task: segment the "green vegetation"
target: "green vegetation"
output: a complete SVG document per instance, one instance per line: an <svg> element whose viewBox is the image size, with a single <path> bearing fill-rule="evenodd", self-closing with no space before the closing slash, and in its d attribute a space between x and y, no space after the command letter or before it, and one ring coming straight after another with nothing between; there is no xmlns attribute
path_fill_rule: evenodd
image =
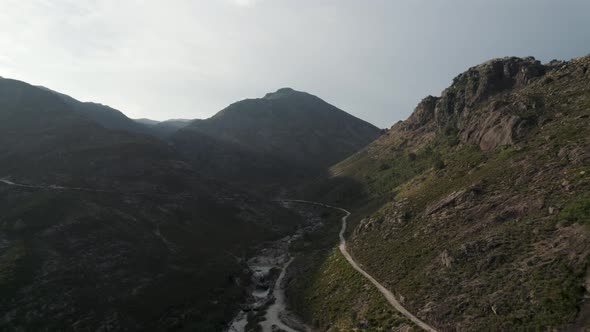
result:
<svg viewBox="0 0 590 332"><path fill-rule="evenodd" d="M527 165L518 161L533 156L532 152L524 153L513 148L506 148L487 155L469 146L464 146L443 156L448 163L444 170L429 170L396 188L397 200L406 200L405 210L387 204L371 217L383 224L355 238L353 245L355 255L381 280L386 280L398 292L409 298L408 305L417 313L426 304L423 299L447 304L452 311L441 315L447 315L468 317L481 314L482 310L493 314L476 328L489 327L493 329L536 328L562 325L575 319L578 305L582 299L584 292L581 286L589 262L587 258L573 268L563 255L547 261L531 261L529 257L537 257L534 248L550 240L556 229L541 220L550 220L539 211L523 220L515 210L491 209L477 219L478 214L451 210L457 203L451 202L444 210L452 213L449 218L424 215L424 211L446 197L463 191L469 206L486 210L486 193L512 191L526 202L533 189L549 183L538 183L533 187L508 188L518 182ZM586 196L567 205L559 217L572 223L587 223L590 212L590 202ZM384 225L383 220L397 212L407 222L397 225ZM445 268L440 257L446 249L452 259L451 268ZM486 223L487 231L478 231L476 238L470 233L482 223ZM430 320L440 320L443 316L432 316ZM476 290L470 288L473 284L481 285ZM458 294L470 294L467 299ZM533 273L522 273L528 269ZM492 305L497 314L491 312Z"/></svg>
<svg viewBox="0 0 590 332"><path fill-rule="evenodd" d="M588 292L583 288L590 264L590 248L586 245L590 240L590 204L589 129L590 91L586 78L577 71L566 79L539 80L501 93L483 93L480 100L464 111L459 83L450 91L458 108L450 111L460 113L426 123L423 128L398 126L363 151L333 167L335 174L353 179L367 195L348 205L364 209L360 215L366 217L352 226L355 230L350 242L352 252L367 270L394 292L405 297L405 306L419 317L443 330L543 330L564 328L586 314L580 306ZM509 127L512 143L504 144L501 127L490 129L491 123L483 121L491 111L508 116L519 116L519 129ZM482 137L485 130L488 137L495 137L501 144L484 151L473 137ZM368 208L365 203L379 201L379 208Z"/></svg>
<svg viewBox="0 0 590 332"><path fill-rule="evenodd" d="M378 291L356 271L346 261L338 249L334 248L319 266L317 272L303 280L297 281L294 287L298 287L302 293L294 299L306 304L303 315L316 328L320 330L339 331L357 330L362 331L386 331L404 324L409 325L408 320L392 308Z"/></svg>
<svg viewBox="0 0 590 332"><path fill-rule="evenodd" d="M562 210L560 214L560 218L566 221L568 225L575 223L590 225L590 196L585 196L587 197L579 198L569 204Z"/></svg>
<svg viewBox="0 0 590 332"><path fill-rule="evenodd" d="M26 253L26 249L22 241L14 244L5 250L0 256L0 289L2 290L2 294L6 294L6 289L4 288L16 279L16 271L18 268L21 260L25 257Z"/></svg>
<svg viewBox="0 0 590 332"><path fill-rule="evenodd" d="M308 236L292 244L291 249L296 255L296 259L293 263L291 269L295 271L295 277L287 290L287 295L292 309L314 328L324 331L386 331L402 325L411 326L408 320L390 306L379 292L360 274L351 267L337 248L336 249L341 214L332 210L318 209L315 213L323 215L322 221L324 225Z"/></svg>

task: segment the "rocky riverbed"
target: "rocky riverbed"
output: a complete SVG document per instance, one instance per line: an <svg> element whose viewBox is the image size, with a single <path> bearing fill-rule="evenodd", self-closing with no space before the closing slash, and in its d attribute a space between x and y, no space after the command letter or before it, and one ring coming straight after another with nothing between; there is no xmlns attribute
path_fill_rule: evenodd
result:
<svg viewBox="0 0 590 332"><path fill-rule="evenodd" d="M240 311L229 325L226 332L245 332L251 330L258 324L264 332L284 331L289 332L301 332L310 330L300 320L287 310L284 290L285 286L285 277L290 264L295 258L290 254L289 249L290 244L308 233L314 232L321 224L321 219L308 214L303 225L292 235L267 244L257 255L247 260L247 266L250 277L250 284L244 287L248 287L248 296ZM297 207L288 203L283 203L286 207L293 208Z"/></svg>

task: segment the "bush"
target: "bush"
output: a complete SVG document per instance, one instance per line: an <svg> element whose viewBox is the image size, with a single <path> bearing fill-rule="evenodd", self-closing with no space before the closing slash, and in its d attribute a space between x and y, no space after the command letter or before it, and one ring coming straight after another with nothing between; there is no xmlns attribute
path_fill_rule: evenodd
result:
<svg viewBox="0 0 590 332"><path fill-rule="evenodd" d="M590 196L588 196L570 203L564 208L560 214L561 219L567 221L567 224L579 223L580 224L590 224Z"/></svg>
<svg viewBox="0 0 590 332"><path fill-rule="evenodd" d="M387 170L391 168L391 165L387 163L381 163L379 167L380 170L383 171Z"/></svg>
<svg viewBox="0 0 590 332"><path fill-rule="evenodd" d="M437 154L434 158L433 162L433 166L436 170L440 170L444 168L445 168L446 165L445 164L441 157L438 155Z"/></svg>

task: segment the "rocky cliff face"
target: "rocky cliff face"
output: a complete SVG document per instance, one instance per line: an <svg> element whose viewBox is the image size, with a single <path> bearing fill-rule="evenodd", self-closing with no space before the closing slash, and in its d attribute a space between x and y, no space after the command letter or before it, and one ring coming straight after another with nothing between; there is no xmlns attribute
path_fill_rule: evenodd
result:
<svg viewBox="0 0 590 332"><path fill-rule="evenodd" d="M541 64L532 58L510 58L496 59L471 68L454 79L453 84L438 97L430 96L421 101L408 120L395 124L388 132L362 151L333 167L334 181L341 179L356 183L354 192L331 196L336 204L349 204L364 212L353 221L351 247L354 256L395 293L404 298L404 304L421 318L443 330L520 330L583 326L590 307L585 300L590 288L587 284L590 262L590 102L590 55L569 61ZM360 186L366 194L362 200L350 201Z"/></svg>
<svg viewBox="0 0 590 332"><path fill-rule="evenodd" d="M412 130L424 129L429 130L455 130L459 132L462 141L478 144L483 150L489 150L501 145L509 145L524 134L525 129L532 125L531 120L516 115L517 111L537 107L528 100L516 100L511 103L489 101L498 95L520 89L537 80L545 74L547 70L540 62L531 57L523 59L511 57L511 58L496 59L471 68L453 79L453 84L443 92L440 97L427 96L418 106L415 111L403 125L403 129Z"/></svg>

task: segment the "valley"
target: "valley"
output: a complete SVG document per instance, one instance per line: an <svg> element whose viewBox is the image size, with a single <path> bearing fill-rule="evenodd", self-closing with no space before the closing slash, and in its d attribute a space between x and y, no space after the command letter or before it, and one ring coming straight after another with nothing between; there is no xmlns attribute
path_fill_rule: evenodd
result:
<svg viewBox="0 0 590 332"><path fill-rule="evenodd" d="M590 332L590 19L590 1L512 0L395 1L329 0L179 0L175 1L5 0L0 11L0 332L510 332L515 331Z"/></svg>
<svg viewBox="0 0 590 332"><path fill-rule="evenodd" d="M303 256L306 252L298 252L296 257L291 257L289 250L291 243L299 241L304 237L312 236L317 232L335 236L328 231L321 229L326 227L324 219L314 214L307 214L308 222L293 235L277 241L262 249L261 254L253 257L249 260L248 265L252 274L253 288L251 296L253 303L248 304L248 313L242 310L230 324L227 332L242 332L253 329L259 323L262 332L279 330L290 332L302 332L312 330L289 312L285 296L285 277L290 265L299 257ZM392 307L418 326L428 331L437 331L410 313L396 300L395 296L358 265L346 250L345 234L347 225L346 220L350 216L350 212L344 209L330 206L322 203L299 200L289 200L285 199L280 202L290 208L297 209L299 204L317 206L323 209L334 210L344 214L340 219L341 225L337 235L339 242L338 248L352 268L362 275L373 284ZM278 270L278 276L272 276L273 269Z"/></svg>
<svg viewBox="0 0 590 332"><path fill-rule="evenodd" d="M233 103L210 118L201 120L132 120L119 111L100 104L84 103L52 90L9 79L0 79L0 266L0 330L154 330L251 332L266 331L354 331L564 330L585 325L589 305L590 226L590 56L543 64L534 58L500 57L475 66L458 75L439 97L426 96L407 119L384 131L310 94L288 88Z"/></svg>

